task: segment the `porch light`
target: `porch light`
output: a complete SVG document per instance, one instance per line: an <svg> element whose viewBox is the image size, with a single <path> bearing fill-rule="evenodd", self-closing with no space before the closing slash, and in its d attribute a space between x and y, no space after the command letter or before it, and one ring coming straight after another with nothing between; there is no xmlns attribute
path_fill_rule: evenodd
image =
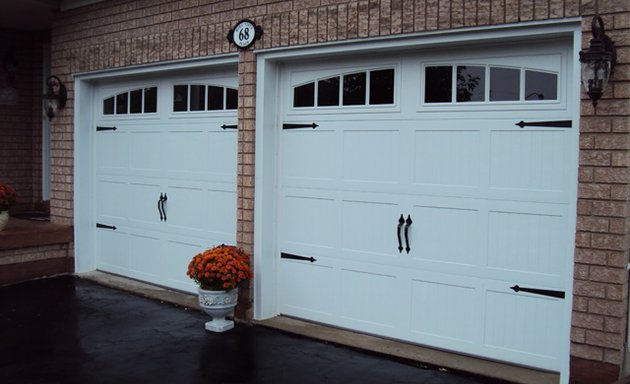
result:
<svg viewBox="0 0 630 384"><path fill-rule="evenodd" d="M55 117L59 110L65 107L67 99L67 92L66 88L58 77L54 76L49 76L46 81L47 91L44 97L44 109L46 114L50 122L54 116Z"/></svg>
<svg viewBox="0 0 630 384"><path fill-rule="evenodd" d="M609 80L616 63L616 49L612 40L606 35L602 18L598 14L593 17L591 30L593 37L590 42L589 48L579 52L581 65L582 83L586 90L589 97L592 101L595 107L599 99L602 95Z"/></svg>

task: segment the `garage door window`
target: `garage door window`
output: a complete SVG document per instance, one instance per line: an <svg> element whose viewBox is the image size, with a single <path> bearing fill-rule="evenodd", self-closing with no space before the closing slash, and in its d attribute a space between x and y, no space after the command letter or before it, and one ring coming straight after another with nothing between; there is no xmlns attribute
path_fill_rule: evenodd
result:
<svg viewBox="0 0 630 384"><path fill-rule="evenodd" d="M424 70L424 102L428 104L439 103L500 102L524 102L558 100L558 77L557 73L510 67L470 65L437 65L435 66L426 66Z"/></svg>
<svg viewBox="0 0 630 384"><path fill-rule="evenodd" d="M109 115L138 114L149 113L155 113L157 110L157 87L146 87L132 90L120 93L114 96L109 97L103 100L103 115Z"/></svg>
<svg viewBox="0 0 630 384"><path fill-rule="evenodd" d="M173 112L210 111L233 110L237 109L238 93L236 89L213 85L195 84L187 84L183 85L174 85L173 90Z"/></svg>
<svg viewBox="0 0 630 384"><path fill-rule="evenodd" d="M310 107L328 107L374 105L390 105L394 103L394 84L395 74L394 69L380 69L350 73L316 80L308 83L293 87L293 108Z"/></svg>

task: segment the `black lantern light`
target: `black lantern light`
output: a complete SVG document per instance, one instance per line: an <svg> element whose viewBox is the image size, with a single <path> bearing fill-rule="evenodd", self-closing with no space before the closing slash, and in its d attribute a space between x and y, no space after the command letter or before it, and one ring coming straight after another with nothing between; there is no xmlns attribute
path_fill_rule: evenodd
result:
<svg viewBox="0 0 630 384"><path fill-rule="evenodd" d="M46 114L50 122L54 116L55 117L57 113L60 109L64 108L67 100L67 92L66 88L58 77L54 76L49 76L46 81L47 91L44 97L44 109Z"/></svg>
<svg viewBox="0 0 630 384"><path fill-rule="evenodd" d="M588 49L579 52L582 71L582 83L586 90L588 95L592 101L594 106L602 95L616 63L616 49L612 40L606 35L602 18L598 15L594 15L592 22L592 38Z"/></svg>

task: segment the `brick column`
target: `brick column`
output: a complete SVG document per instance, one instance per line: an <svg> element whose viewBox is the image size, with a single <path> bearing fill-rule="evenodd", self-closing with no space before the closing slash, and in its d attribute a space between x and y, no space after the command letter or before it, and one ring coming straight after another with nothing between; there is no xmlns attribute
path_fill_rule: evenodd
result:
<svg viewBox="0 0 630 384"><path fill-rule="evenodd" d="M580 155L575 261L574 296L571 336L572 377L587 376L589 371L597 373L601 380L606 373L608 380L615 380L624 358L628 305L628 273L626 267L629 260L630 234L630 125L629 74L630 62L628 33L630 26L630 17L628 13L603 14L604 8L615 4L602 2L600 8L608 34L615 40L619 53L618 64L603 97L595 108L583 91L581 104ZM592 16L584 16L582 23L582 48L589 46Z"/></svg>
<svg viewBox="0 0 630 384"><path fill-rule="evenodd" d="M238 73L239 77L238 122L238 152L237 175L237 244L251 254L253 254L254 222L254 176L255 166L254 162L255 140L255 91L256 69L255 55L251 49L246 51L241 51L239 55ZM247 289L241 288L239 299L241 311L236 316L248 319L252 318L253 281L250 281L250 285Z"/></svg>

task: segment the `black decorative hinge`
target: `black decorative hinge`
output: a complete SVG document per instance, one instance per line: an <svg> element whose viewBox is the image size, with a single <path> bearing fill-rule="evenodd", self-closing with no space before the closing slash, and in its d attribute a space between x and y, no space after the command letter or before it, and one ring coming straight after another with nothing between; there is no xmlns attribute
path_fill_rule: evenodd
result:
<svg viewBox="0 0 630 384"><path fill-rule="evenodd" d="M565 292L563 291L559 291L542 289L530 288L520 287L517 285L515 285L509 288L518 293L519 291L546 296L559 298L564 299L565 297Z"/></svg>
<svg viewBox="0 0 630 384"><path fill-rule="evenodd" d="M96 227L99 228L107 229L116 230L116 226L112 226L99 223L96 223Z"/></svg>
<svg viewBox="0 0 630 384"><path fill-rule="evenodd" d="M288 123L284 123L282 127L284 129L291 129L308 128L312 128L314 129L319 126L315 123L307 124L298 124Z"/></svg>
<svg viewBox="0 0 630 384"><path fill-rule="evenodd" d="M232 124L230 125L224 124L220 127L224 130L227 129L237 129L237 124Z"/></svg>
<svg viewBox="0 0 630 384"><path fill-rule="evenodd" d="M114 131L118 129L114 126L113 127L97 126L96 129L98 131L110 131L108 130Z"/></svg>
<svg viewBox="0 0 630 384"><path fill-rule="evenodd" d="M312 257L308 257L296 255L288 253L281 252L281 258L297 260L309 261L312 263L316 261L316 259Z"/></svg>
<svg viewBox="0 0 630 384"><path fill-rule="evenodd" d="M521 121L515 124L521 128L528 126L544 127L563 128L572 128L572 120L560 120L558 121L549 121L531 122L527 122Z"/></svg>

